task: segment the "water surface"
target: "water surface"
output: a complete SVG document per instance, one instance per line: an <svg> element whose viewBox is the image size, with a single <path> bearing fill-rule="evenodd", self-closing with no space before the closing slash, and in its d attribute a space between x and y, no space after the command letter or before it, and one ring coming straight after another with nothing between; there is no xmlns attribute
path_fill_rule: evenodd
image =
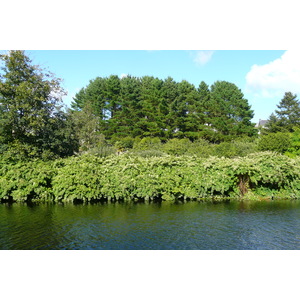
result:
<svg viewBox="0 0 300 300"><path fill-rule="evenodd" d="M300 249L300 201L281 200L283 201L257 202L236 202L215 204L194 202L183 204L170 204L166 203L158 204L94 204L82 205L42 204L30 206L23 204L0 204L0 249L105 249L110 250L119 249L124 250L179 249L212 250L219 249L224 250L245 249Z"/></svg>

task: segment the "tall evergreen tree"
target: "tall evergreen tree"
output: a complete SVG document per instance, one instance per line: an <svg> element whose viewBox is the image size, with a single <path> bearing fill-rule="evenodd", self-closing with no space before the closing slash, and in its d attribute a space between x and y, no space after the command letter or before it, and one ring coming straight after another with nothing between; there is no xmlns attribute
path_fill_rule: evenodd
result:
<svg viewBox="0 0 300 300"><path fill-rule="evenodd" d="M174 78L168 77L169 78L165 79L162 85L161 90L162 101L161 103L162 107L161 111L163 112L164 118L163 116L164 124L164 137L169 138L173 137L174 131L175 131L177 127L176 122L177 100L179 95L178 85L179 84L172 79Z"/></svg>
<svg viewBox="0 0 300 300"><path fill-rule="evenodd" d="M134 77L130 76L126 76L120 80L120 102L121 106L120 110L117 115L114 116L116 125L116 130L113 136L120 137L126 137L130 136L134 137L142 135L141 131L136 125L140 119L140 115L141 109L139 101L140 89L140 82L139 78Z"/></svg>
<svg viewBox="0 0 300 300"><path fill-rule="evenodd" d="M211 114L210 122L218 137L217 138L221 140L229 140L238 136L251 136L255 135L256 131L254 127L254 123L250 123L254 115L253 111L241 91L235 84L224 81L216 81L211 87L211 109L210 116Z"/></svg>
<svg viewBox="0 0 300 300"><path fill-rule="evenodd" d="M105 90L106 83L106 79L101 77L97 77L96 79L90 80L88 85L80 90L75 96L72 101L71 106L74 110L82 110L86 106L91 107L101 120L107 119L109 114L106 108L107 103L106 102L106 88Z"/></svg>
<svg viewBox="0 0 300 300"><path fill-rule="evenodd" d="M144 76L141 80L141 86L139 100L141 108L141 113L139 122L137 124L142 130L144 136L150 136L155 137L163 135L163 129L164 125L162 123L162 115L159 109L160 107L162 98L161 95L162 80L152 77L148 76Z"/></svg>
<svg viewBox="0 0 300 300"><path fill-rule="evenodd" d="M121 87L120 82L120 78L116 75L111 75L111 76L105 79L104 94L105 95L106 109L108 112L110 120L111 119L112 119L117 112L121 109L120 96Z"/></svg>
<svg viewBox="0 0 300 300"><path fill-rule="evenodd" d="M201 122L199 118L200 109L200 105L198 96L197 91L193 84L188 83L188 82L184 80L179 83L178 88L179 92L178 101L178 105L179 105L177 109L178 113L177 118L177 125L178 131L175 136L182 137L187 137L192 139L196 138L199 131L199 126Z"/></svg>
<svg viewBox="0 0 300 300"><path fill-rule="evenodd" d="M85 105L86 97L86 93L85 88L81 88L79 92L73 97L73 101L71 103L71 108L76 111L82 110Z"/></svg>
<svg viewBox="0 0 300 300"><path fill-rule="evenodd" d="M281 131L282 132L286 131L289 132L293 132L295 127L300 127L300 103L297 99L297 95L290 92L286 92L284 96L280 102L277 106L278 109L270 116L267 124L267 128L263 132L277 132Z"/></svg>
<svg viewBox="0 0 300 300"><path fill-rule="evenodd" d="M214 140L215 130L211 127L211 123L213 116L214 107L213 107L211 99L211 95L209 87L204 81L201 81L200 86L199 84L198 90L199 104L201 108L201 110L199 113L199 117L201 124L201 137L202 137L208 140Z"/></svg>

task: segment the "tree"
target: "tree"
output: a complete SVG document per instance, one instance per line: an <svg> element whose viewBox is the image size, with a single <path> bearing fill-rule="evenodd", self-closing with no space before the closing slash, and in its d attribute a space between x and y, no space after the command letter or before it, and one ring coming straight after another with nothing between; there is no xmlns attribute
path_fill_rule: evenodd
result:
<svg viewBox="0 0 300 300"><path fill-rule="evenodd" d="M106 109L106 105L107 105L105 88L106 84L106 78L97 77L93 80L90 80L88 85L80 90L75 96L71 105L72 109L77 110L82 110L86 105L92 108L94 112L98 115L101 120L106 120L108 117L108 113Z"/></svg>
<svg viewBox="0 0 300 300"><path fill-rule="evenodd" d="M75 135L79 145L79 152L84 152L90 150L99 146L104 143L105 138L103 134L101 133L100 128L99 117L95 116L95 114L91 106L92 105L87 105L80 111L71 111L69 112L71 120L75 130Z"/></svg>
<svg viewBox="0 0 300 300"><path fill-rule="evenodd" d="M198 88L198 90L199 104L201 108L201 111L199 117L201 121L202 131L201 133L202 137L208 140L214 141L214 136L216 135L216 131L211 126L212 124L210 123L213 117L213 113L214 109L212 104L210 90L208 85L203 81L202 80Z"/></svg>
<svg viewBox="0 0 300 300"><path fill-rule="evenodd" d="M39 66L33 65L29 57L25 55L24 51L16 50L0 56L3 66L1 66L0 89L0 132L1 142L9 147L13 147L21 152L26 156L41 156L44 151L52 151L50 139L55 139L58 121L63 121L57 116L62 116L61 112L61 98L65 93L61 86L61 80L57 78L51 73L40 68Z"/></svg>
<svg viewBox="0 0 300 300"><path fill-rule="evenodd" d="M71 103L71 108L76 111L78 111L82 109L84 107L86 98L86 93L85 88L81 88L79 92L75 94L74 98L73 96L73 101Z"/></svg>
<svg viewBox="0 0 300 300"><path fill-rule="evenodd" d="M275 110L275 115L273 112L269 118L265 132L293 132L295 128L300 126L300 102L296 99L297 95L290 92L286 92L284 96L280 102L277 106L278 110Z"/></svg>
<svg viewBox="0 0 300 300"><path fill-rule="evenodd" d="M171 77L167 77L169 78L165 79L162 85L161 90L162 101L161 104L161 110L164 116L164 134L166 138L172 138L175 130L176 130L177 126L176 125L176 117L177 101L179 94L178 87L178 83L176 83Z"/></svg>
<svg viewBox="0 0 300 300"><path fill-rule="evenodd" d="M211 92L210 99L211 103L209 116L210 114L209 122L217 134L219 140L230 140L233 138L240 136L252 136L256 134L255 124L250 122L254 115L253 111L241 91L235 84L224 81L216 81L211 87Z"/></svg>
<svg viewBox="0 0 300 300"><path fill-rule="evenodd" d="M177 98L178 107L176 108L177 112L177 124L178 132L175 133L176 136L181 137L187 137L191 139L196 138L199 130L199 126L201 123L200 117L199 119L201 109L198 96L197 91L193 84L188 83L187 81L183 80L178 85L179 96Z"/></svg>
<svg viewBox="0 0 300 300"><path fill-rule="evenodd" d="M163 116L160 110L162 97L161 96L161 87L163 83L160 79L149 76L145 76L141 78L141 85L139 99L139 103L141 108L140 115L140 119L137 124L142 130L143 137L144 136L159 137L163 135L163 127L164 129L163 120Z"/></svg>
<svg viewBox="0 0 300 300"><path fill-rule="evenodd" d="M120 109L114 117L115 132L113 133L113 137L117 138L120 137L124 138L130 136L132 137L141 136L142 134L141 130L136 125L141 117L141 105L139 100L141 81L140 83L140 79L132 76L125 76L120 81Z"/></svg>

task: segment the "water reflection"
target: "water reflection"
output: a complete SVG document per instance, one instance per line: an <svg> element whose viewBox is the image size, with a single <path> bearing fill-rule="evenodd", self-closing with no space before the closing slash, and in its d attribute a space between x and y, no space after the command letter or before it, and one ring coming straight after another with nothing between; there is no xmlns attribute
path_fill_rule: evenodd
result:
<svg viewBox="0 0 300 300"><path fill-rule="evenodd" d="M74 205L44 204L28 206L23 204L0 204L0 249L147 249L225 249L300 249L300 201L288 201L252 202L248 201L214 204L192 202L182 205L166 203L147 204L119 203L110 204L102 203Z"/></svg>

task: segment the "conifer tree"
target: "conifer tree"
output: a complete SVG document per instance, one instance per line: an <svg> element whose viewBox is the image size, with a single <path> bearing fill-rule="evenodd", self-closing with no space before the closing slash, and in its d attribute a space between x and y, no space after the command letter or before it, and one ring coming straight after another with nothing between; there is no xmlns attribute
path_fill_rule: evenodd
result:
<svg viewBox="0 0 300 300"><path fill-rule="evenodd" d="M290 92L286 92L284 96L280 102L277 106L278 110L275 110L275 115L273 112L268 120L267 127L263 132L280 132L278 131L285 132L283 131L293 132L295 128L300 127L300 102L296 99L297 95Z"/></svg>
<svg viewBox="0 0 300 300"><path fill-rule="evenodd" d="M218 135L218 139L223 140L230 140L238 136L252 136L256 134L254 124L250 122L253 117L253 111L241 91L235 84L224 81L216 81L211 87L211 99L210 112L211 118L210 118L212 127Z"/></svg>

